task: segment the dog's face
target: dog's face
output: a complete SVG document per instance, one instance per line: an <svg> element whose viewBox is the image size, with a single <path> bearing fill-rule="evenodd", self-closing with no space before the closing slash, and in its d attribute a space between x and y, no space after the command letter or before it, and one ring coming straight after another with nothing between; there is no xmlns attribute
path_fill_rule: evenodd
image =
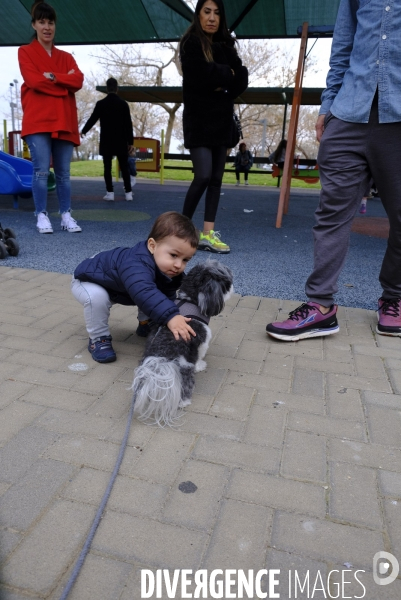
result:
<svg viewBox="0 0 401 600"><path fill-rule="evenodd" d="M209 317L218 315L223 310L225 302L229 299L233 291L233 276L231 270L217 260L209 260L204 263L197 264L187 274L178 293L178 297L182 299L186 299L197 304L204 315Z"/></svg>

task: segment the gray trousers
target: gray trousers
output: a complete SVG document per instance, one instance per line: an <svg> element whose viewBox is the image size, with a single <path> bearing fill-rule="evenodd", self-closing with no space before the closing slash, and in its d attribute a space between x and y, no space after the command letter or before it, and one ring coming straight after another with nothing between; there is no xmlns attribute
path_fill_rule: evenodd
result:
<svg viewBox="0 0 401 600"><path fill-rule="evenodd" d="M87 331L92 341L97 341L107 336L110 336L109 323L110 309L115 303L112 302L106 289L99 285L89 282L82 282L72 277L71 290L74 297L84 308L84 317ZM149 319L143 312L138 309L138 319L142 321Z"/></svg>
<svg viewBox="0 0 401 600"><path fill-rule="evenodd" d="M322 188L319 205L315 213L314 240L314 269L306 283L305 290L309 300L328 307L333 303L333 296L338 290L337 282L348 252L350 234L353 219L371 178L375 181L381 199L389 219L390 227L388 243L379 278L383 291L383 297L387 299L401 298L401 122L385 124L378 124L378 108L376 98L372 106L369 123L365 124L345 122L335 117L329 112L326 116L324 133L321 142L318 157L319 172Z"/></svg>

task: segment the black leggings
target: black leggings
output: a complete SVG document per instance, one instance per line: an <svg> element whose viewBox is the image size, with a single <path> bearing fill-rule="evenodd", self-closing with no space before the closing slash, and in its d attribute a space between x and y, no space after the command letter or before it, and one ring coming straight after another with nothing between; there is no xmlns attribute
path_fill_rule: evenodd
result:
<svg viewBox="0 0 401 600"><path fill-rule="evenodd" d="M214 223L218 206L222 181L226 160L227 148L224 146L210 147L198 147L190 150L191 159L193 164L194 178L189 188L184 203L183 214L191 219L205 190L207 189L205 204L205 208L204 221Z"/></svg>

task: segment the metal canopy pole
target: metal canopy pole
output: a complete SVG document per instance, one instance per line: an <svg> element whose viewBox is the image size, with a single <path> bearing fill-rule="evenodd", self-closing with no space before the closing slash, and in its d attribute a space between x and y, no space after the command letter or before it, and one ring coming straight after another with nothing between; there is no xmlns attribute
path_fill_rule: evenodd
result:
<svg viewBox="0 0 401 600"><path fill-rule="evenodd" d="M291 184L294 154L299 113L302 92L302 88L308 33L308 23L304 22L302 28L302 34L297 71L293 98L291 114L288 135L288 141L286 151L283 173L283 177L278 206L276 222L276 228L281 228L283 212L287 214Z"/></svg>

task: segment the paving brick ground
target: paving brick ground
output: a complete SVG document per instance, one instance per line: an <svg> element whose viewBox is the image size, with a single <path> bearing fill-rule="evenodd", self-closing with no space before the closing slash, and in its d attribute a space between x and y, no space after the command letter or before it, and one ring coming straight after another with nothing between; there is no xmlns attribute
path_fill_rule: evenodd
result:
<svg viewBox="0 0 401 600"><path fill-rule="evenodd" d="M341 330L338 335L285 344L265 337L264 324L296 304L275 299L235 296L230 300L222 316L212 319L213 339L207 358L208 370L197 375L196 392L181 426L175 430L150 428L134 420L122 466L89 555L70 600L139 600L141 569L278 569L280 599L299 598L361 597L371 600L395 600L401 598L401 578L386 587L374 584L372 575L373 555L383 549L401 559L401 339L376 336L376 315L371 311L341 308L339 314ZM80 306L70 296L68 275L0 266L0 596L1 600L58 599L86 536L116 460L131 400L130 383L144 343L135 335L136 309L115 307L110 322L119 360L111 365L99 365L90 359ZM190 481L198 487L194 493L181 493L179 484ZM305 589L295 594L295 572ZM186 597L178 590L176 598Z"/></svg>

